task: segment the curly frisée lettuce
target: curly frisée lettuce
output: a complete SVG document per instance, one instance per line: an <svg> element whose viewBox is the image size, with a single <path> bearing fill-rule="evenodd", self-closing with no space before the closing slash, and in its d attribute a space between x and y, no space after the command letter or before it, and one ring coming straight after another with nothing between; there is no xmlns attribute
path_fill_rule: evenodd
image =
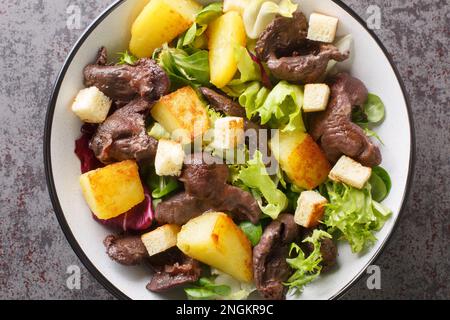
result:
<svg viewBox="0 0 450 320"><path fill-rule="evenodd" d="M320 249L321 247L321 240L325 238L333 238L330 234L322 230L317 230L316 228L311 236L303 240L303 243L311 243L314 248L312 252L307 257L298 244L292 243L290 253L290 257L294 250L299 255L295 258L286 259L286 260L290 267L295 271L284 285L299 292L302 292L304 286L317 278L320 274L322 268L320 264L323 259Z"/></svg>
<svg viewBox="0 0 450 320"><path fill-rule="evenodd" d="M127 51L117 54L119 55L119 61L116 63L119 65L123 65L127 64L130 65L134 65L139 59Z"/></svg>
<svg viewBox="0 0 450 320"><path fill-rule="evenodd" d="M361 252L377 240L374 233L382 228L384 224L393 212L372 198L372 186L368 182L365 187L361 190L354 188L342 183L328 181L322 189L327 195L329 199L329 203L326 207L323 223L329 228L330 233L336 234L340 235L340 239L348 241L354 253Z"/></svg>
<svg viewBox="0 0 450 320"><path fill-rule="evenodd" d="M263 213L269 216L273 219L276 219L281 212L288 206L288 200L286 196L282 191L278 189L276 184L269 175L262 159L262 155L260 151L256 151L254 155L253 159L249 160L245 166L240 171L237 177L235 184L241 187L243 185L249 189L258 202Z"/></svg>

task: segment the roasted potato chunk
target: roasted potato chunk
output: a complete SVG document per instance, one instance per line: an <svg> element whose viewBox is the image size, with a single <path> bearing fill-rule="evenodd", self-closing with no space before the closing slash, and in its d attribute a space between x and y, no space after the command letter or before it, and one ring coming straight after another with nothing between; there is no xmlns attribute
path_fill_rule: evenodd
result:
<svg viewBox="0 0 450 320"><path fill-rule="evenodd" d="M195 138L204 134L209 128L210 123L205 105L202 103L194 89L190 87L184 87L162 98L152 109L151 113L152 117L164 127L168 131L172 134L174 140L184 144L191 143Z"/></svg>
<svg viewBox="0 0 450 320"><path fill-rule="evenodd" d="M292 132L280 133L274 136L270 143L271 149L281 168L292 182L298 187L310 190L315 188L326 180L331 167L323 152L309 134L300 131Z"/></svg>
<svg viewBox="0 0 450 320"><path fill-rule="evenodd" d="M199 4L192 0L151 0L136 19L132 26L132 35L130 43L130 51L136 56L140 58L152 56L154 50L171 41L184 32L194 23L196 15L202 8Z"/></svg>
<svg viewBox="0 0 450 320"><path fill-rule="evenodd" d="M189 256L213 267L232 276L238 280L244 282L251 282L253 278L252 259L252 250L250 242L243 232L233 221L229 216L224 213L216 212L209 212L191 220L183 226L178 236L177 245L179 249Z"/></svg>
<svg viewBox="0 0 450 320"><path fill-rule="evenodd" d="M80 182L83 194L88 205L97 218L104 220L110 219L121 215L140 203L145 199L144 191L139 174L138 167L135 161L129 160L109 165L103 168L87 172L80 177Z"/></svg>
<svg viewBox="0 0 450 320"><path fill-rule="evenodd" d="M237 70L237 63L235 55L235 49L239 46L246 46L246 34L243 20L239 13L235 11L229 11L212 22L208 28L209 42L208 46L209 48L210 76L212 84L219 88L225 87L233 78Z"/></svg>

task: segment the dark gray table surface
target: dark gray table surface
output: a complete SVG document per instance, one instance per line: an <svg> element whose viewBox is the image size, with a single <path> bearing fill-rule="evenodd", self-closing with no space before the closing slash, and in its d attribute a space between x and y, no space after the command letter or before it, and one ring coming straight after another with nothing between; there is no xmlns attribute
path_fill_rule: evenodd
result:
<svg viewBox="0 0 450 320"><path fill-rule="evenodd" d="M67 242L57 222L48 194L44 175L42 146L46 108L53 84L67 54L83 30L112 0L8 0L0 2L0 105L1 110L0 165L1 188L0 199L0 299L114 299L85 269ZM345 294L344 299L450 299L450 182L450 150L449 61L450 15L448 1L416 0L344 0L362 19L368 19L368 6L375 5L381 7L381 28L375 31L390 52L403 78L413 108L417 146L416 166L413 186L403 214L395 233L376 263L381 268L382 290L368 290L366 274ZM71 265L79 265L82 271L81 290L71 290L66 286L67 268ZM81 30L69 30L66 26L69 5L78 5L82 13Z"/></svg>

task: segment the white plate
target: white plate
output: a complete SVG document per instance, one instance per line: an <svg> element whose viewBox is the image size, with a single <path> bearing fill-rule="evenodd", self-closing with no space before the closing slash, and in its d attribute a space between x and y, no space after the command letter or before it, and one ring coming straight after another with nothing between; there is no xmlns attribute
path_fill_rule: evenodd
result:
<svg viewBox="0 0 450 320"><path fill-rule="evenodd" d="M112 261L106 254L102 242L109 231L94 221L82 196L79 184L80 164L74 153L74 140L79 137L81 123L70 111L69 107L75 95L83 86L82 69L93 61L100 46L106 46L110 53L120 52L126 49L129 40L131 23L148 0L119 0L100 15L81 37L67 59L57 80L48 110L45 137L45 162L48 186L53 204L60 224L74 250L85 265L100 282L119 298L144 299L168 299L184 297L181 291L164 295L151 293L145 288L151 277L145 267L124 267ZM354 41L351 63L344 63L343 67L362 80L371 92L378 94L385 103L387 112L386 120L377 130L385 144L381 149L383 157L383 165L391 175L393 186L390 194L384 203L395 212L377 236L379 241L364 255L354 255L347 244L339 244L338 268L333 272L324 276L306 287L299 299L330 299L338 297L358 278L381 251L393 231L407 193L413 166L414 150L414 140L412 119L401 81L384 48L375 35L365 27L364 22L350 9L339 1L323 0L299 0L300 8L308 17L312 10L338 17L340 21L339 35L352 34Z"/></svg>

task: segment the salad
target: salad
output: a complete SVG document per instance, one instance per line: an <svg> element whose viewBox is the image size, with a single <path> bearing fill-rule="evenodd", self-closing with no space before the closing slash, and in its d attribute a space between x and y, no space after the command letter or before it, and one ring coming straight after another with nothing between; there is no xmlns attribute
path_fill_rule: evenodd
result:
<svg viewBox="0 0 450 320"><path fill-rule="evenodd" d="M149 268L148 290L159 293L181 287L189 299L245 299L254 293L268 299L285 299L287 295L299 295L309 283L337 267L338 242L347 242L355 254L362 253L377 241L375 234L390 217L391 211L382 204L392 188L388 172L381 167L380 138L373 129L385 118L384 104L376 94L370 93L362 81L339 69L339 63L350 59L352 35L336 38L339 22L337 18L317 12L306 17L299 5L289 0L227 0L203 6L193 0L150 0L133 23L129 46L115 58L108 57L107 48L101 47L94 62L84 68L84 89L77 94L71 109L83 122L75 152L81 162L80 188L95 220L113 232L104 241L108 257L123 265L144 265Z"/></svg>

